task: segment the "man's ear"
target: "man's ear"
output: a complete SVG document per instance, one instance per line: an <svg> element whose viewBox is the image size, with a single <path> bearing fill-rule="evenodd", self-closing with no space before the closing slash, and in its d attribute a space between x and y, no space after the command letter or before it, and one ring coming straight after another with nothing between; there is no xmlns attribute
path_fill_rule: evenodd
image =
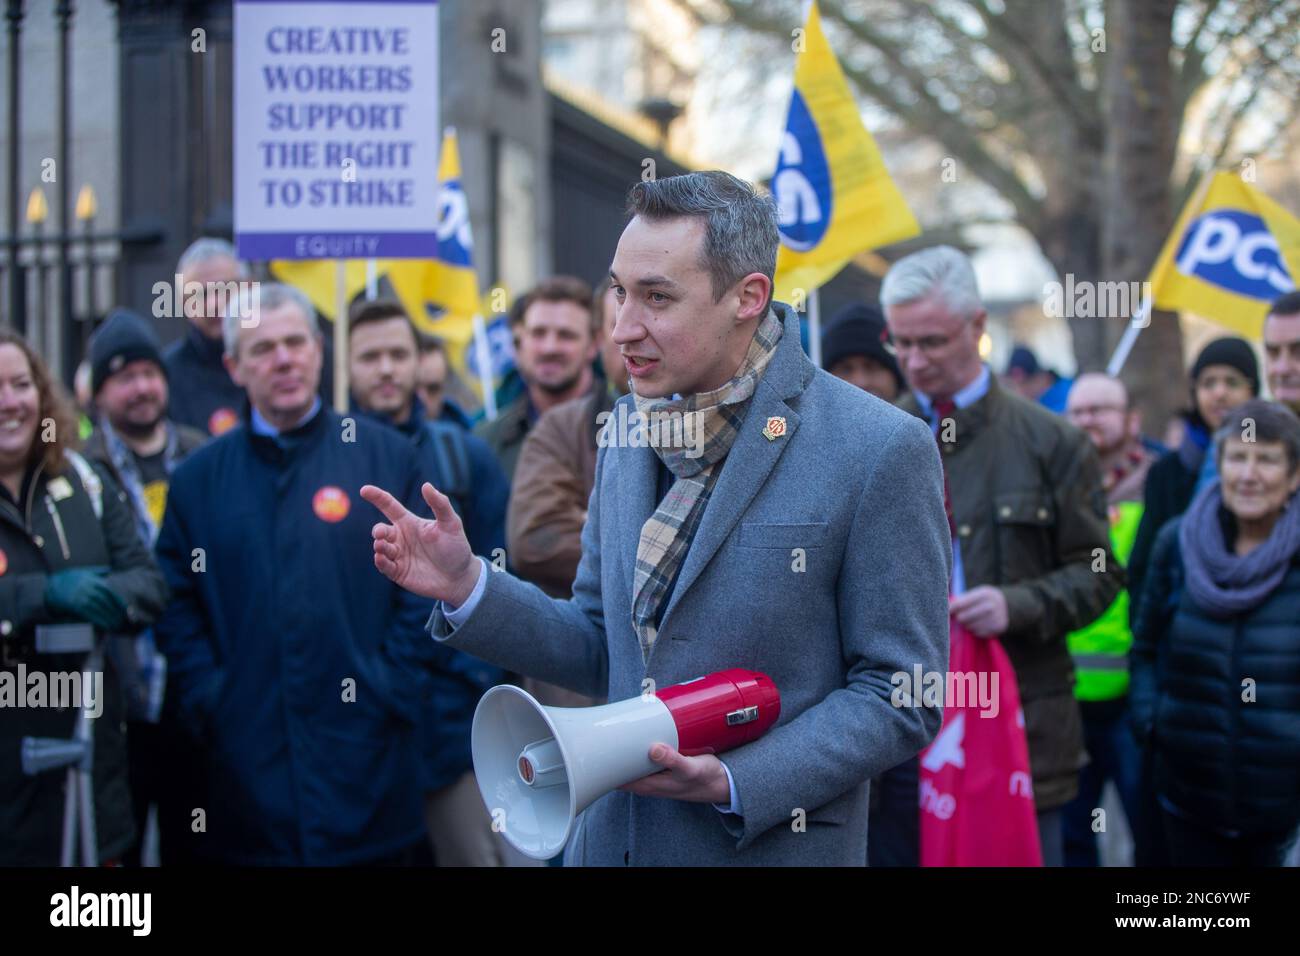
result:
<svg viewBox="0 0 1300 956"><path fill-rule="evenodd" d="M238 372L238 364L236 359L228 354L223 352L222 361L225 368L233 381L242 388L246 385L241 379Z"/></svg>
<svg viewBox="0 0 1300 956"><path fill-rule="evenodd" d="M1126 434L1131 440L1135 440L1139 438L1141 434L1141 411L1137 409L1132 409L1126 414L1128 415Z"/></svg>
<svg viewBox="0 0 1300 956"><path fill-rule="evenodd" d="M981 307L971 319L971 325L977 341L981 339L986 330L987 318L987 311Z"/></svg>
<svg viewBox="0 0 1300 956"><path fill-rule="evenodd" d="M316 347L317 357L317 388L320 384L320 378L324 373L326 353L325 352L325 336L317 329L312 337Z"/></svg>
<svg viewBox="0 0 1300 956"><path fill-rule="evenodd" d="M741 279L738 289L738 308L736 318L739 323L762 315L772 290L772 281L766 275L759 273L752 273Z"/></svg>

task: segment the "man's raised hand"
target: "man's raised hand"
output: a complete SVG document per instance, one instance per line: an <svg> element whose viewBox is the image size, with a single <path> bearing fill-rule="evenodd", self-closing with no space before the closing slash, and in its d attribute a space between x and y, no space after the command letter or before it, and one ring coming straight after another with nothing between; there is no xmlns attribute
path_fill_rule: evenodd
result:
<svg viewBox="0 0 1300 956"><path fill-rule="evenodd" d="M460 607L472 593L481 570L481 563L475 559L464 532L462 523L447 498L427 482L420 489L436 520L422 519L411 513L389 493L373 485L362 486L361 496L376 507L391 524L377 523L372 530L375 566L379 571L402 587L416 594L444 601L452 607Z"/></svg>

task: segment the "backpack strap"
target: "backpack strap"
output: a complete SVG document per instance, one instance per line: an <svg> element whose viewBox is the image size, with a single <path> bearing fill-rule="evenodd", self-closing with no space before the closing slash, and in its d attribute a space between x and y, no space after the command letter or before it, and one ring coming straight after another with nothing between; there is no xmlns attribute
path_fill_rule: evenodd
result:
<svg viewBox="0 0 1300 956"><path fill-rule="evenodd" d="M468 451L462 434L458 428L426 421L430 442L435 454L441 479L445 485L439 489L450 498L463 500L469 497L472 478Z"/></svg>

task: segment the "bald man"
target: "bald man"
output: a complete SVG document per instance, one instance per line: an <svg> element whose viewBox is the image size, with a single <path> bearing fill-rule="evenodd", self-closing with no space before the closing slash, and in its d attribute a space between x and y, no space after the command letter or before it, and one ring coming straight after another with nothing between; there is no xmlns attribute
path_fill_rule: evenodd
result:
<svg viewBox="0 0 1300 956"><path fill-rule="evenodd" d="M1123 589L1102 615L1089 625L1068 635L1068 644L1076 669L1075 695L1079 702L1089 763L1081 772L1078 796L1065 808L1063 822L1066 866L1099 866L1099 854L1093 824L1106 780L1114 780L1130 829L1137 831L1145 818L1138 808L1141 757L1126 719L1129 678L1128 655L1133 640L1129 625L1129 593ZM1132 408L1126 387L1118 379L1099 373L1088 373L1077 377L1068 395L1065 413L1070 422L1087 434L1096 449L1102 465L1103 486L1107 494L1112 549L1118 561L1128 562L1142 514L1144 484L1154 456L1140 442L1140 414Z"/></svg>
<svg viewBox="0 0 1300 956"><path fill-rule="evenodd" d="M1147 472L1154 458L1143 446L1140 436L1140 414L1132 407L1126 387L1119 379L1100 373L1084 373L1076 379L1068 395L1065 413L1068 420L1088 435L1098 453L1103 473L1103 483L1110 505L1125 501L1141 501Z"/></svg>

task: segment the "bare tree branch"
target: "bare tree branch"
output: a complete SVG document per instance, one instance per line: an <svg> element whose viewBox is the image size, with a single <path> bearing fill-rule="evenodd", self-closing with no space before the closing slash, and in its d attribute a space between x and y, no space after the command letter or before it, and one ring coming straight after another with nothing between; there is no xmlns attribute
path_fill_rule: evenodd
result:
<svg viewBox="0 0 1300 956"><path fill-rule="evenodd" d="M995 189L1016 209L1018 217L1030 228L1038 219L1038 203L1010 165L994 157L976 135L961 119L947 112L925 88L926 77L903 62L895 63L906 72L907 87L917 99L908 102L897 89L873 79L869 71L841 61L845 75L858 90L922 135L937 139L977 176ZM758 9L755 4L724 0L735 22L754 30L776 36L789 36L792 29L788 20ZM886 50L879 50L888 59L890 55Z"/></svg>
<svg viewBox="0 0 1300 956"><path fill-rule="evenodd" d="M1204 71L1204 62L1206 51L1199 46L1199 40L1210 18L1221 5L1222 0L1206 0L1202 13L1187 42L1182 48L1183 62L1178 82L1178 88L1180 92L1180 103L1185 108L1190 96L1206 78Z"/></svg>
<svg viewBox="0 0 1300 956"><path fill-rule="evenodd" d="M1004 57L1028 66L1033 74L1071 118L1083 135L1097 135L1100 120L1097 102L1079 84L1072 60L1067 61L1068 65L1048 63L1040 54L1037 43L1022 35L1013 23L1010 2L1004 14L995 13L988 5L987 0L974 0L973 6L985 24L990 37L999 36L1002 40L997 49ZM1034 11L1038 16L1046 12L1059 13L1059 32L1069 48L1063 9L1056 5L1046 6L1039 4L1041 10Z"/></svg>

